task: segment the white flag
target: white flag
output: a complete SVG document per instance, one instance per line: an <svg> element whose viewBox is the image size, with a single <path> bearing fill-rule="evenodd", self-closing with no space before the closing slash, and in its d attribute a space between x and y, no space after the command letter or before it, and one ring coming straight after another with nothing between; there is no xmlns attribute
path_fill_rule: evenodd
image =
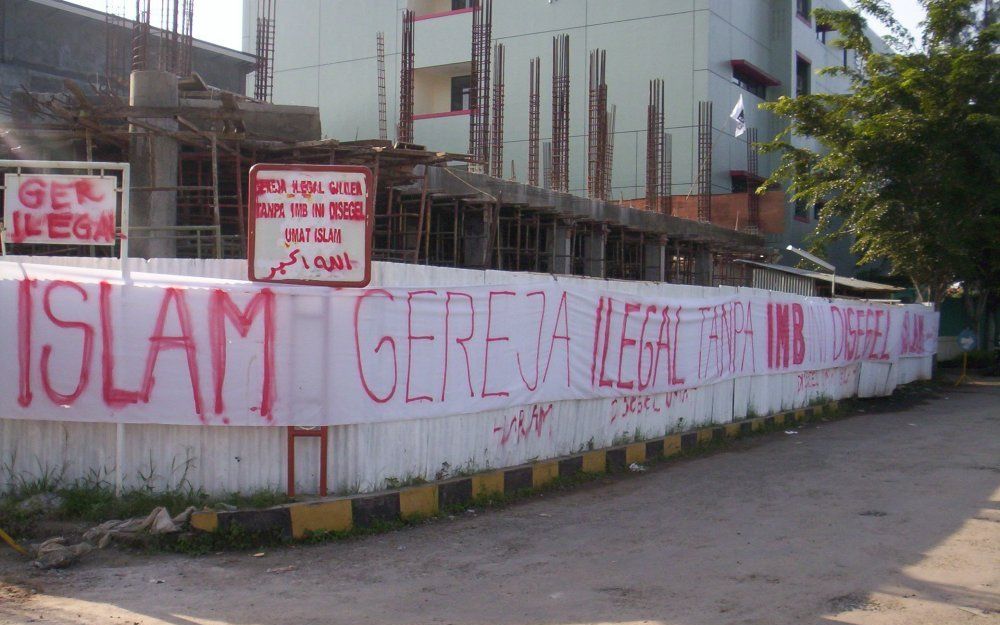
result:
<svg viewBox="0 0 1000 625"><path fill-rule="evenodd" d="M742 94L741 94L737 103L729 116L735 123L735 137L739 137L746 132L746 125L744 105Z"/></svg>

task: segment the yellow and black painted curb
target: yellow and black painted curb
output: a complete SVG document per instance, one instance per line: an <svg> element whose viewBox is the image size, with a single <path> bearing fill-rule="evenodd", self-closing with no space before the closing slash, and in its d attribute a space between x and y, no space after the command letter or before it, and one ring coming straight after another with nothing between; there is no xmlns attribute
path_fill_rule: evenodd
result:
<svg viewBox="0 0 1000 625"><path fill-rule="evenodd" d="M266 533L292 539L305 538L313 534L342 533L383 525L432 517L490 495L511 496L540 489L561 478L571 478L581 473L595 474L625 471L631 464L665 458L694 451L700 447L836 413L840 404L835 401L821 405L718 425L713 425L691 431L497 470L394 490L294 503L270 508L223 512L207 510L193 513L190 525L196 530L207 532L225 532L236 526L248 533Z"/></svg>

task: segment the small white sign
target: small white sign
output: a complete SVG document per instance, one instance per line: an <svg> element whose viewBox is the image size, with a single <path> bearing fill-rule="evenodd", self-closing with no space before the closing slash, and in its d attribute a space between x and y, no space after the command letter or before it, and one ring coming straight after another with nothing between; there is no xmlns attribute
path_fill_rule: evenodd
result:
<svg viewBox="0 0 1000 625"><path fill-rule="evenodd" d="M4 174L4 216L5 240L9 243L27 243L97 245L114 245L116 238L116 178L112 176L46 174Z"/></svg>
<svg viewBox="0 0 1000 625"><path fill-rule="evenodd" d="M374 191L372 172L366 167L329 165L277 165L257 164L250 170L249 243L249 278L255 281L357 287L366 286L370 280Z"/></svg>

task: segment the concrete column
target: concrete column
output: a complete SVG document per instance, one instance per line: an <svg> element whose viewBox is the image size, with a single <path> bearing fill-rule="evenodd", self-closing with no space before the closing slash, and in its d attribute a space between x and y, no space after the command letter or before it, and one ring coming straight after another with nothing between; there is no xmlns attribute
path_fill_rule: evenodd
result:
<svg viewBox="0 0 1000 625"><path fill-rule="evenodd" d="M713 286L713 254L708 246L701 245L696 248L694 255L694 277L696 285L709 286Z"/></svg>
<svg viewBox="0 0 1000 625"><path fill-rule="evenodd" d="M606 252L608 228L605 224L596 224L584 238L584 249L582 250L584 261L584 275L592 277L604 278L606 275Z"/></svg>
<svg viewBox="0 0 1000 625"><path fill-rule="evenodd" d="M141 189L131 194L130 225L142 227L171 227L177 225L177 193L178 143L174 138L151 132L146 128L131 125L130 156L132 185ZM179 106L178 76L165 72L148 70L131 72L129 105L140 107L175 107ZM176 241L171 231L139 231L130 241L130 256L150 258L176 256ZM177 122L169 118L150 118L141 121L168 131L177 131ZM141 190L150 187L161 188L166 190Z"/></svg>
<svg viewBox="0 0 1000 625"><path fill-rule="evenodd" d="M666 269L667 271L667 242L665 237L658 240L654 240L646 241L644 245L644 280L657 281L663 282L667 280Z"/></svg>
<svg viewBox="0 0 1000 625"><path fill-rule="evenodd" d="M552 254L552 273L557 274L572 275L572 240L574 232L571 226L561 222L556 222L553 229Z"/></svg>
<svg viewBox="0 0 1000 625"><path fill-rule="evenodd" d="M488 217L487 211L477 212L470 210L466 207L463 219L463 228L462 235L464 242L464 266L471 268L489 268L488 248L489 230L492 224Z"/></svg>

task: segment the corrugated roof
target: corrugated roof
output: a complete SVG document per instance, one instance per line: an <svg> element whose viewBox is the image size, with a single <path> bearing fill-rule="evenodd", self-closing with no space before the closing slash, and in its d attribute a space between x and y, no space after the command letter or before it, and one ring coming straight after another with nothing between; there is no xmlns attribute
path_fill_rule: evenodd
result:
<svg viewBox="0 0 1000 625"><path fill-rule="evenodd" d="M897 292L905 289L890 285L841 276L781 265L764 263L750 260L738 259L734 261L767 269L828 282L835 280L836 285L863 291Z"/></svg>

